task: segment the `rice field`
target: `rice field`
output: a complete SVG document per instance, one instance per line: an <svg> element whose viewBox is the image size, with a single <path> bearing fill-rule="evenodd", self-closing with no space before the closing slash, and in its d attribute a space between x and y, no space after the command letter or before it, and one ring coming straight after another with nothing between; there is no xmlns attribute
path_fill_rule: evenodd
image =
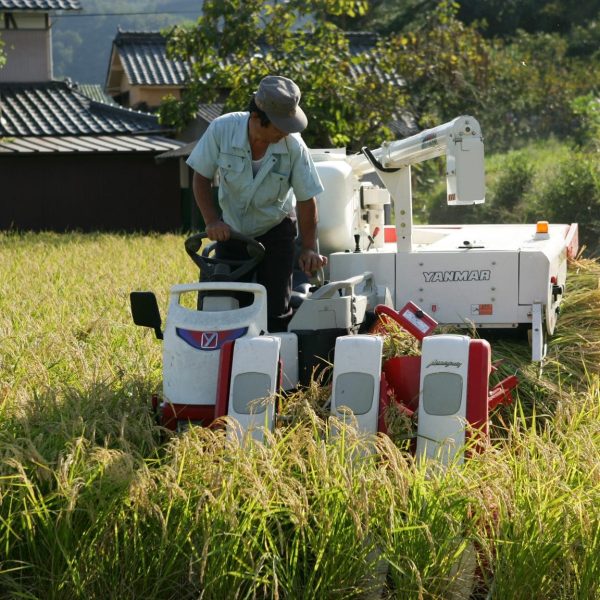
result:
<svg viewBox="0 0 600 600"><path fill-rule="evenodd" d="M496 378L517 372L521 380L517 402L493 413L491 446L462 466L433 471L413 462L403 440L361 436L350 426L336 424L334 436L321 410L328 390L316 385L282 403L288 419L262 444L243 449L217 431L195 428L167 440L154 422L148 398L161 387L161 348L150 332L132 325L127 294L133 289L153 289L164 314L169 285L197 279L195 268L183 250L183 236L48 234L0 234L0 598L287 599L387 598L588 599L600 597L600 264L582 258L571 265L564 308L543 371L528 362L529 349L523 340L493 340L493 360L503 360Z"/></svg>

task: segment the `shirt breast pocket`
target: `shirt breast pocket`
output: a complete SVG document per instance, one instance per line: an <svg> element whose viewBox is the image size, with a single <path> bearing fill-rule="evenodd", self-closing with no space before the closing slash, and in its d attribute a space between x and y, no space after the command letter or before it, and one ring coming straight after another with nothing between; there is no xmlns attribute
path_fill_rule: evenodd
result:
<svg viewBox="0 0 600 600"><path fill-rule="evenodd" d="M265 178L258 191L258 195L261 199L257 198L258 204L277 206L279 209L284 209L286 204L287 196L290 187L289 178L289 174L276 171L271 171Z"/></svg>
<svg viewBox="0 0 600 600"><path fill-rule="evenodd" d="M219 169L221 180L228 184L233 184L243 176L244 166L245 166L243 158L232 154L221 153L218 158L217 162Z"/></svg>

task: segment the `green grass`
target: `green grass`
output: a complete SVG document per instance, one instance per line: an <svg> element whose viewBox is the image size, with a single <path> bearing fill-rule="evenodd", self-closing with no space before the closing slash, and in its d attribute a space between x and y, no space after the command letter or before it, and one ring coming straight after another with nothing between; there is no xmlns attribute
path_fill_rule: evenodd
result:
<svg viewBox="0 0 600 600"><path fill-rule="evenodd" d="M218 432L195 428L163 443L148 406L149 395L161 387L160 345L149 332L132 325L127 296L132 289L154 289L164 314L168 288L174 282L193 281L197 275L179 236L27 235L0 235L0 598L88 599L153 598L375 598L383 582L390 598L461 598L460 589L472 589L475 598L600 598L600 265L584 260L571 267L568 294L543 373L530 363L526 342L494 340L494 359L504 360L497 377L518 371L521 379L518 402L493 414L493 445L462 467L427 471L387 437L362 438L352 428L336 424L334 436L320 416L327 393L318 387L287 402L288 420L263 445L244 450Z"/></svg>

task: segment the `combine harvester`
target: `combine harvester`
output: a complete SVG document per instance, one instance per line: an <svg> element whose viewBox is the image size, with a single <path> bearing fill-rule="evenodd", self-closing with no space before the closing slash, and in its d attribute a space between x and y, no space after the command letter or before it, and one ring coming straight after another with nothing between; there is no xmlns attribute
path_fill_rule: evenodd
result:
<svg viewBox="0 0 600 600"><path fill-rule="evenodd" d="M371 272L377 285L389 289L394 307L413 301L432 314L439 323L469 328L516 328L521 325L531 328L532 360L539 361L545 357L547 336L554 332L565 287L568 258L574 258L578 248L577 224L548 224L545 220L531 225L501 225L497 224L438 226L413 224L412 209L411 165L442 156L446 157L447 203L453 206L479 204L485 202L485 183L483 138L479 124L473 117L461 116L448 123L403 140L387 143L375 151L364 148L362 154L349 156L332 153L316 153L317 167L326 189L319 199L319 237L322 249L330 255L330 276L332 280L343 279L365 271ZM359 182L363 175L376 172L385 189ZM392 203L396 225L384 227L384 206Z"/></svg>
<svg viewBox="0 0 600 600"><path fill-rule="evenodd" d="M186 250L209 281L172 286L163 345L163 395L155 401L160 423L174 431L191 423L209 426L224 415L235 418L226 422L229 437L248 432L259 441L276 423L276 405L263 399L307 384L316 368L333 361L331 412L342 419L351 408L359 428L366 432L385 431L384 415L390 386L398 403L419 414L416 452L422 456L439 456L445 461L463 459L468 423L485 438L490 408L508 400L516 380L509 377L490 391L491 349L486 340L472 340L463 335L432 335L438 322L468 328L532 328L532 360L543 360L546 335L553 333L566 281L567 259L577 252L577 225L547 225L413 226L410 165L446 155L448 203L456 206L484 202L483 138L475 118L459 117L448 124L352 157L337 151L312 151L325 190L318 199L320 251L329 255L329 282L295 293L295 311L286 333L267 333L266 292L261 285L235 281L257 265L265 251L255 240L235 234L248 245L250 260L233 264L213 257L211 245L199 253L206 234L198 234L186 240ZM422 342L422 356L382 362L382 337L368 334L378 312L394 320ZM131 300L134 323L155 329L158 338L164 335L156 298L151 292L132 292ZM393 203L395 226L384 224L385 205ZM385 187L378 187L360 178L375 171ZM197 296L197 308L186 308L181 297L190 293ZM253 297L249 305L240 307L237 299L241 291Z"/></svg>

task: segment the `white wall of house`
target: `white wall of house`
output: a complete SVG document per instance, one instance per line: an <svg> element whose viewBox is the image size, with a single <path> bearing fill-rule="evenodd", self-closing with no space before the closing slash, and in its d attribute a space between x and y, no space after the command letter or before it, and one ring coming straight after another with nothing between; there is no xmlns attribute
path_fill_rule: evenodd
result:
<svg viewBox="0 0 600 600"><path fill-rule="evenodd" d="M0 37L4 43L4 49L7 59L4 68L0 70L0 81L7 82L34 82L47 81L53 79L51 35L48 15L44 14L20 13L0 13Z"/></svg>

